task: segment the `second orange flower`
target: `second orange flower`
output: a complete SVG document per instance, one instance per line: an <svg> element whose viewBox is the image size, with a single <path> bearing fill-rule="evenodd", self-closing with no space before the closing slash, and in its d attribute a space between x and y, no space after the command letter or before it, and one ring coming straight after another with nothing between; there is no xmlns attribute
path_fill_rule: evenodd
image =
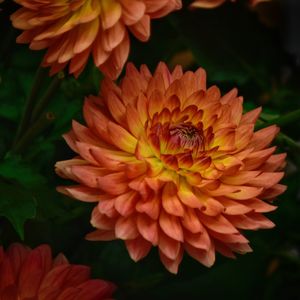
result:
<svg viewBox="0 0 300 300"><path fill-rule="evenodd" d="M107 76L116 79L121 72L129 54L130 44L128 30L138 39L146 42L150 36L150 23L151 19L162 17L175 10L181 8L181 0L75 0L71 1L65 0L14 0L23 7L11 16L13 26L24 31L16 40L20 43L29 43L32 50L48 49L43 61L43 66L51 66L51 73L54 74L65 68L69 63L69 72L78 76L83 70L91 54L96 65Z"/></svg>
<svg viewBox="0 0 300 300"><path fill-rule="evenodd" d="M208 9L215 8L221 5L227 1L225 0L196 0L189 6L192 8L204 8ZM249 0L249 4L252 8L253 7L262 2L268 2L272 0ZM234 2L237 0L232 0L230 1Z"/></svg>

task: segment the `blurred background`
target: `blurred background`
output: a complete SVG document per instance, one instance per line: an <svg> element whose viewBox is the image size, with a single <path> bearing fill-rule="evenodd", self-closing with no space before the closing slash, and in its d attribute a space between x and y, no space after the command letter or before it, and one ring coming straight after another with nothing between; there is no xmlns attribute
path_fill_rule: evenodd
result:
<svg viewBox="0 0 300 300"><path fill-rule="evenodd" d="M162 19L153 21L151 40L147 43L142 43L131 37L132 45L129 60L138 65L147 64L152 71L159 61L166 61L171 68L180 63L186 69L194 70L201 66L207 70L209 85L217 84L224 93L237 86L245 102L245 111L261 105L263 110L259 125L277 123L282 129L276 140L279 152L288 152L288 160L284 182L288 187L287 191L276 200L277 210L267 215L277 226L271 230L246 233L254 252L231 260L218 255L216 263L210 270L185 255L177 276L168 273L160 262L155 248L147 258L136 264L129 257L123 242L89 242L84 240L84 235L90 231L89 218L93 205L78 202L63 196L54 190L57 185L67 183L54 174L54 165L56 161L72 158L73 154L60 136L70 129L72 118L82 122L82 103L86 95L97 94L102 75L91 62L77 80L70 76L44 77L44 81L36 82L36 74L44 52L29 50L27 45L16 45L15 40L19 32L12 27L8 17L19 7L10 0L6 0L0 4L0 152L0 243L6 247L12 242L21 241L31 246L47 243L51 245L55 253L62 252L74 263L83 263L92 266L93 275L114 281L120 287L115 299L251 299L300 299L300 112L300 0L267 1L251 8L247 1L227 2L218 8L210 10L187 8L191 1L184 1L184 9ZM15 152L11 151L26 100L33 93L45 102L38 114L37 120L28 132L20 137L19 146Z"/></svg>

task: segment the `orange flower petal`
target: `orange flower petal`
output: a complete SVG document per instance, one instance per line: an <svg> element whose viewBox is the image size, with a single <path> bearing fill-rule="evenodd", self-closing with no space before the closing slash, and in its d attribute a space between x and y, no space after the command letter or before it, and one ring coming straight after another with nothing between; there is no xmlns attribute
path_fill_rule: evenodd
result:
<svg viewBox="0 0 300 300"><path fill-rule="evenodd" d="M150 252L152 245L152 244L142 238L136 238L138 239L131 240L127 240L125 241L126 247L128 251L131 258L136 262L143 258Z"/></svg>
<svg viewBox="0 0 300 300"><path fill-rule="evenodd" d="M265 148L270 145L271 142L278 133L279 132L279 128L275 125L273 125L266 128L260 130L254 133L253 138L250 144L249 143L249 147L253 147L256 150L260 150Z"/></svg>
<svg viewBox="0 0 300 300"><path fill-rule="evenodd" d="M188 185L186 181L182 180L181 179L179 189L177 193L178 196L182 203L192 208L200 208L204 205L201 202L192 191Z"/></svg>
<svg viewBox="0 0 300 300"><path fill-rule="evenodd" d="M142 41L146 42L150 37L150 20L151 22L150 16L146 15L144 15L140 20L131 26L130 25L130 30L135 37Z"/></svg>
<svg viewBox="0 0 300 300"><path fill-rule="evenodd" d="M232 251L233 249L233 251L238 253L243 254L250 252L252 252L252 248L247 244L241 243L243 244L237 243L233 243L231 244L227 244Z"/></svg>
<svg viewBox="0 0 300 300"><path fill-rule="evenodd" d="M141 213L145 213L151 218L154 220L157 220L159 216L160 210L160 200L157 195L150 197L149 198L138 202L136 206L136 210Z"/></svg>
<svg viewBox="0 0 300 300"><path fill-rule="evenodd" d="M233 234L222 234L214 231L210 231L210 234L215 238L221 241L222 241L227 244L228 243L247 243L249 242L243 235L239 233Z"/></svg>
<svg viewBox="0 0 300 300"><path fill-rule="evenodd" d="M172 215L167 214L163 209L160 214L159 221L160 228L164 231L164 233L173 239L179 241L183 242L184 238L183 236L183 232L181 224L178 218Z"/></svg>
<svg viewBox="0 0 300 300"><path fill-rule="evenodd" d="M166 184L163 191L162 198L162 205L166 212L170 214L171 215L182 217L184 216L184 210L183 206L181 202L178 198L176 194L176 190L174 188L173 189L171 184Z"/></svg>
<svg viewBox="0 0 300 300"><path fill-rule="evenodd" d="M159 251L159 255L161 260L163 264L169 272L174 273L172 274L177 274L179 265L182 260L183 256L183 249L181 248L176 258L175 259L171 259L165 255L164 254L162 251Z"/></svg>
<svg viewBox="0 0 300 300"><path fill-rule="evenodd" d="M188 207L186 208L185 209L185 213L182 221L182 225L188 230L192 233L196 233L203 232L203 227L201 222L198 216L194 210Z"/></svg>
<svg viewBox="0 0 300 300"><path fill-rule="evenodd" d="M128 25L132 25L139 21L144 16L146 8L146 5L143 3L139 1L133 0L123 0L121 3L123 8L123 12L122 19L123 19L125 24Z"/></svg>
<svg viewBox="0 0 300 300"><path fill-rule="evenodd" d="M116 122L124 126L126 118L126 110L125 106L119 98L115 93L110 92L107 96L107 106L112 116Z"/></svg>
<svg viewBox="0 0 300 300"><path fill-rule="evenodd" d="M73 47L73 53L77 54L82 52L91 46L95 39L97 35L99 27L99 20L95 18L92 22L83 24L80 26L78 31L76 41Z"/></svg>
<svg viewBox="0 0 300 300"><path fill-rule="evenodd" d="M228 216L228 218L232 224L236 227L242 229L248 229L255 230L261 228L271 228L275 226L273 222L272 222L266 218L261 216L258 217L258 214L251 213L253 214L234 216Z"/></svg>
<svg viewBox="0 0 300 300"><path fill-rule="evenodd" d="M16 243L10 245L7 251L8 257L9 257L11 266L14 273L15 277L16 278L20 271L22 266L30 251L30 249L20 244ZM0 261L1 263L1 259L0 257ZM0 256L1 258L1 253Z"/></svg>
<svg viewBox="0 0 300 300"><path fill-rule="evenodd" d="M247 213L253 210L253 208L248 206L244 201L252 201L250 200L243 200L242 204L238 202L240 201L236 201L223 197L218 199L223 205L224 207L224 213L227 215L238 215Z"/></svg>
<svg viewBox="0 0 300 300"><path fill-rule="evenodd" d="M262 110L262 108L260 107L258 108L257 108L248 112L243 115L241 120L241 124L255 124Z"/></svg>
<svg viewBox="0 0 300 300"><path fill-rule="evenodd" d="M211 246L211 241L206 230L204 230L200 233L196 233L196 234L189 232L191 231L186 231L184 237L185 243L186 243L198 249L209 250Z"/></svg>
<svg viewBox="0 0 300 300"><path fill-rule="evenodd" d="M141 120L138 112L137 109L132 106L128 105L126 108L126 119L130 132L137 138L139 138L143 133L144 129L144 125Z"/></svg>
<svg viewBox="0 0 300 300"><path fill-rule="evenodd" d="M116 238L122 239L125 240L130 239L134 239L138 237L139 236L139 232L138 232L135 220L131 217L122 217L118 219L115 225L115 232Z"/></svg>
<svg viewBox="0 0 300 300"><path fill-rule="evenodd" d="M196 0L189 6L192 8L202 8L211 9L219 6L223 4L226 0Z"/></svg>
<svg viewBox="0 0 300 300"><path fill-rule="evenodd" d="M110 218L106 215L102 214L96 206L93 210L91 218L91 225L99 229L104 230L109 230L109 231L114 229L116 221L114 219Z"/></svg>
<svg viewBox="0 0 300 300"><path fill-rule="evenodd" d="M101 16L102 26L104 30L110 28L116 24L120 18L122 14L122 9L120 3L116 2L118 1L112 0L114 1L100 1L101 11Z"/></svg>
<svg viewBox="0 0 300 300"><path fill-rule="evenodd" d="M52 262L52 255L50 247L46 245L43 245L36 248L29 253L26 260L23 265L19 275L19 293L22 298L30 298L34 297L37 293L44 276L48 273L51 268ZM30 276L27 275L30 274Z"/></svg>
<svg viewBox="0 0 300 300"><path fill-rule="evenodd" d="M132 214L135 210L135 205L137 201L137 197L138 197L137 193L135 192L130 191L130 192L122 194L115 199L115 204L114 202L115 208L122 216L126 217Z"/></svg>
<svg viewBox="0 0 300 300"><path fill-rule="evenodd" d="M89 300L98 299L106 299L111 296L111 295L114 291L116 289L115 285L109 282L97 279L91 279L87 281L78 286L80 290L79 294L77 291L76 296L80 299L85 299Z"/></svg>
<svg viewBox="0 0 300 300"><path fill-rule="evenodd" d="M244 186L240 186L238 191L236 192L228 193L226 196L232 199L239 200L244 200L253 198L257 196L262 193L263 188L250 187Z"/></svg>
<svg viewBox="0 0 300 300"><path fill-rule="evenodd" d="M147 215L139 214L137 217L137 224L138 230L144 239L152 243L152 245L157 245L158 243L159 236L158 235L158 226L157 221L153 220L149 217Z"/></svg>
<svg viewBox="0 0 300 300"><path fill-rule="evenodd" d="M97 207L100 213L106 215L107 217L115 219L115 218L118 214L114 206L114 200L113 198L111 199L104 199L100 202L99 202Z"/></svg>
<svg viewBox="0 0 300 300"><path fill-rule="evenodd" d="M57 187L57 191L62 193L73 198L78 199L85 202L95 202L99 201L103 199L103 195L99 193L99 191L95 189L79 185L77 186L61 187Z"/></svg>
<svg viewBox="0 0 300 300"><path fill-rule="evenodd" d="M108 133L110 136L112 142L115 146L124 151L130 153L134 153L136 148L137 142L136 138L135 138L124 129L118 125L112 122L108 122Z"/></svg>
<svg viewBox="0 0 300 300"><path fill-rule="evenodd" d="M266 188L268 188L275 185L276 184L283 178L284 174L283 172L264 172L262 173L256 177L248 181L248 184L252 186L258 186Z"/></svg>
<svg viewBox="0 0 300 300"><path fill-rule="evenodd" d="M260 174L260 171L241 171L236 174L231 176L223 176L219 179L224 183L230 185L241 185L245 184L250 180L256 177Z"/></svg>
<svg viewBox="0 0 300 300"><path fill-rule="evenodd" d="M14 284L15 280L16 280L15 277L14 271L10 262L9 258L5 257L4 258L4 253L2 254L3 256L1 261L1 265L0 273L1 277L0 278L0 290L3 291L7 289Z"/></svg>
<svg viewBox="0 0 300 300"><path fill-rule="evenodd" d="M247 203L243 202L244 203L251 208L256 212L261 213L273 211L276 209L277 209L277 207L269 204L259 199L255 198L250 200L245 200L246 202Z"/></svg>
<svg viewBox="0 0 300 300"><path fill-rule="evenodd" d="M106 281L97 279L92 281L90 278L90 268L86 266L69 264L67 259L60 253L54 260L51 255L51 248L47 245L42 245L32 250L24 245L18 244L12 244L5 253L0 246L0 289L1 299L9 299L13 300L18 299L75 299L77 296L81 299L91 300L98 299L109 299L116 288L114 284ZM12 275L12 269L14 274Z"/></svg>
<svg viewBox="0 0 300 300"><path fill-rule="evenodd" d="M101 38L101 41L97 41L102 44L97 46L101 48L103 47L102 51L104 51L104 53L109 53L114 49L118 47L124 39L126 34L126 29L124 25L122 23L118 22L112 27L104 31L102 36L98 38ZM103 60L102 63L104 62Z"/></svg>
<svg viewBox="0 0 300 300"><path fill-rule="evenodd" d="M225 211L225 209L223 205L218 201L213 198L205 197L207 199L203 200L205 201L204 207L201 208L201 212L209 216L215 216L220 214Z"/></svg>
<svg viewBox="0 0 300 300"><path fill-rule="evenodd" d="M216 251L223 255L224 256L229 257L227 258L235 259L236 257L233 252L227 245L222 242L220 242L216 240L217 241L214 241Z"/></svg>
<svg viewBox="0 0 300 300"><path fill-rule="evenodd" d="M232 225L230 221L228 221L228 217L226 215L226 218L221 215L214 217L207 216L203 214L201 214L200 217L201 221L205 226L213 231L221 233L230 234L236 233L238 232L236 228Z"/></svg>
<svg viewBox="0 0 300 300"><path fill-rule="evenodd" d="M165 256L171 260L176 260L180 252L181 247L181 243L169 237L162 232L160 232L159 236L158 245L160 252L162 252Z"/></svg>
<svg viewBox="0 0 300 300"><path fill-rule="evenodd" d="M204 250L196 248L187 244L185 244L185 249L188 253L191 256L202 264L206 266L206 267L210 267L214 264L215 260L215 252L213 247L212 247L208 250Z"/></svg>
<svg viewBox="0 0 300 300"><path fill-rule="evenodd" d="M61 294L61 290L64 288L66 281L71 286L75 286L80 284L89 279L90 275L90 269L85 266L62 265L50 271L45 277L44 281L40 287L38 292L39 296L43 299L52 298L56 298Z"/></svg>
<svg viewBox="0 0 300 300"><path fill-rule="evenodd" d="M277 154L273 155L268 159L266 161L261 167L262 170L265 171L273 172L282 169L285 165L286 153L281 153L283 154Z"/></svg>

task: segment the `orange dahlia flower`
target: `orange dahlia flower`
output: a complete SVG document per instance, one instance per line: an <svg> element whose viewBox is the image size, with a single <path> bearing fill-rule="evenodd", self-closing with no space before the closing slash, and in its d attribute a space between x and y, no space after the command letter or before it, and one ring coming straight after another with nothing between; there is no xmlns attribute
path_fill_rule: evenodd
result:
<svg viewBox="0 0 300 300"><path fill-rule="evenodd" d="M150 36L150 20L162 17L175 10L181 8L181 0L62 0L14 0L23 6L11 16L13 26L24 31L16 40L20 43L29 43L32 50L48 49L43 61L43 66L51 66L51 74L57 73L69 63L69 72L77 76L82 72L91 53L95 64L105 75L115 79L119 76L128 57L130 45L128 30L138 39L146 42Z"/></svg>
<svg viewBox="0 0 300 300"><path fill-rule="evenodd" d="M269 145L279 130L273 126L254 132L254 125L262 109L256 109L243 115L243 100L234 89L222 96L217 86L206 88L206 72L201 68L194 72L183 73L178 65L171 74L166 65L161 62L153 76L145 65L138 71L132 64L128 65L125 77L119 87L108 79L103 80L100 95L87 97L84 106L84 115L87 125L83 126L74 121L72 130L64 136L68 144L79 155L73 159L56 163L57 173L63 177L77 181L80 185L61 187L57 190L80 200L98 203L92 212L91 223L97 230L87 235L88 240L124 239L131 258L136 261L146 256L152 246L158 246L161 261L170 272L176 273L184 251L206 266L214 265L216 251L233 258L234 252L243 253L252 251L241 230L248 229L271 228L275 225L261 214L276 209L267 202L285 191L285 186L278 184L284 173L279 171L284 164L285 154L274 154L276 148Z"/></svg>
<svg viewBox="0 0 300 300"><path fill-rule="evenodd" d="M6 300L26 300L30 299L43 300L65 300L70 299L99 300L110 299L115 288L113 284L107 281L90 279L90 271L89 267L80 265L71 265L61 253L54 259L52 259L51 248L46 245L42 245L32 250L20 244L12 244L5 253L2 247L0 247L0 299Z"/></svg>
<svg viewBox="0 0 300 300"><path fill-rule="evenodd" d="M211 8L215 8L221 5L227 1L225 0L196 0L189 6L192 8L206 8L210 9ZM262 2L268 2L273 0L249 0L249 4L253 7ZM235 2L237 0L230 0L231 2Z"/></svg>

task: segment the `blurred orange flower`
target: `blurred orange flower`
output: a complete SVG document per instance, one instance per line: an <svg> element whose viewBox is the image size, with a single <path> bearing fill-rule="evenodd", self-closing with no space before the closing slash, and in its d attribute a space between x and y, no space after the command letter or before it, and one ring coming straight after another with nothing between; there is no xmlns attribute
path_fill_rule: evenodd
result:
<svg viewBox="0 0 300 300"><path fill-rule="evenodd" d="M25 300L26 299L54 300L73 299L96 300L110 299L116 287L111 283L106 281L95 279L90 279L90 271L89 267L80 265L71 265L61 253L54 259L52 259L51 248L46 245L42 245L32 250L20 244L12 244L5 253L2 247L0 247L0 299Z"/></svg>
<svg viewBox="0 0 300 300"><path fill-rule="evenodd" d="M225 0L196 0L189 6L192 8L215 8L221 5L227 1ZM268 2L273 0L249 0L249 4L253 7L262 2ZM237 0L230 0L231 2L235 2Z"/></svg>
<svg viewBox="0 0 300 300"><path fill-rule="evenodd" d="M72 130L64 136L68 144L79 155L73 159L56 163L57 173L63 177L77 181L80 185L59 187L59 191L80 200L98 203L92 212L91 223L97 230L87 235L88 240L124 239L132 260L137 261L146 256L152 246L158 246L161 261L170 272L176 273L184 251L206 266L212 266L215 260L215 250L229 257L234 257L234 252L243 253L252 251L241 231L247 229L271 228L275 225L261 214L276 209L268 202L284 191L286 186L278 184L284 174L278 171L284 166L285 154L274 154L276 147L269 147L278 130L274 125L253 133L254 125L260 113L260 107L243 115L243 100L234 89L222 96L217 86L206 88L206 72L201 68L194 72L183 73L182 68L178 65L171 74L166 65L160 63L153 76L144 64L139 71L131 64L127 65L126 75L119 87L107 78L103 80L100 95L88 97L84 105L84 116L88 127L81 125L74 121Z"/></svg>
<svg viewBox="0 0 300 300"><path fill-rule="evenodd" d="M91 53L97 67L106 75L114 79L119 76L128 57L130 45L128 30L138 39L146 42L150 36L150 20L162 17L175 10L181 8L181 0L75 0L71 1L61 0L14 0L23 7L11 16L13 26L24 31L16 40L20 43L30 43L30 48L34 50L49 48L43 60L43 66L51 66L51 74L55 74L65 68L69 63L69 72L77 76L82 72Z"/></svg>

